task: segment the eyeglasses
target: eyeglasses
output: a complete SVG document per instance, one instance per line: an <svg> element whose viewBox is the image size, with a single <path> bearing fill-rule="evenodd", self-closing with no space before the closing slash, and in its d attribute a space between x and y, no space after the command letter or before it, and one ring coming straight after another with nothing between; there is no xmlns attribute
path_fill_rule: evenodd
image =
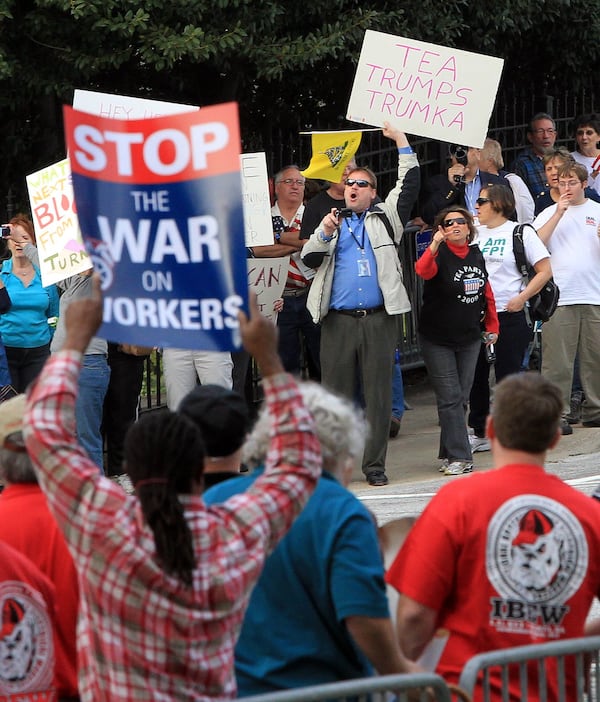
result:
<svg viewBox="0 0 600 702"><path fill-rule="evenodd" d="M537 128L539 129L534 129L533 128L532 133L537 135L540 136L547 134L551 135L556 133L556 129L552 128L546 128L548 129L541 128Z"/></svg>
<svg viewBox="0 0 600 702"><path fill-rule="evenodd" d="M368 180L360 179L347 179L345 183L346 186L351 186L356 185L360 188L373 187L373 186Z"/></svg>
<svg viewBox="0 0 600 702"><path fill-rule="evenodd" d="M450 227L454 224L464 225L467 224L467 220L463 217L456 217L458 218L453 218L447 219L442 222L442 226L445 228L449 228Z"/></svg>
<svg viewBox="0 0 600 702"><path fill-rule="evenodd" d="M483 204L491 202L492 201L488 198L484 197L480 197L476 199L476 204L479 206L483 205Z"/></svg>
<svg viewBox="0 0 600 702"><path fill-rule="evenodd" d="M558 187L561 188L574 188L581 184L582 183L578 180L573 180L569 181L559 181L558 183Z"/></svg>
<svg viewBox="0 0 600 702"><path fill-rule="evenodd" d="M305 186L305 180L288 178L278 181L278 183L282 183L288 185L288 186L294 184L298 186L303 187Z"/></svg>

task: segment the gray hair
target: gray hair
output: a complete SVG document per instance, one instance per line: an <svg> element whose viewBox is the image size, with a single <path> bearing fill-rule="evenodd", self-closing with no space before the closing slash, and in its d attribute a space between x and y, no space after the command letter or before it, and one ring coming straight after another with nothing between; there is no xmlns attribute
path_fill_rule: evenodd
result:
<svg viewBox="0 0 600 702"><path fill-rule="evenodd" d="M297 170L301 175L301 170L299 166L295 164L290 164L281 168L275 175L274 179L274 183L277 184L282 181L282 177L285 172L289 170Z"/></svg>
<svg viewBox="0 0 600 702"><path fill-rule="evenodd" d="M304 402L315 420L316 433L320 442L324 469L335 474L349 458L358 459L362 457L367 431L367 425L362 412L358 411L349 401L327 390L317 383L308 381L299 383L300 391ZM265 406L261 412L256 423L243 448L242 459L252 468L263 464L267 456L272 426L272 417Z"/></svg>
<svg viewBox="0 0 600 702"><path fill-rule="evenodd" d="M499 142L490 138L485 138L484 146L481 152L481 160L490 159L499 171L504 167L504 159L503 161L501 146Z"/></svg>
<svg viewBox="0 0 600 702"><path fill-rule="evenodd" d="M38 481L29 455L23 451L18 452L4 448L0 448L0 478L8 483L19 484L37 484Z"/></svg>

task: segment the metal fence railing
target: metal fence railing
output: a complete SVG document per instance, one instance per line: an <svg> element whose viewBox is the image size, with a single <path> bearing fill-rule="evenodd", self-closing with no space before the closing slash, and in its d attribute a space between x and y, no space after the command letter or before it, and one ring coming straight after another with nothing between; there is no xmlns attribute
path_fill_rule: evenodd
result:
<svg viewBox="0 0 600 702"><path fill-rule="evenodd" d="M596 636L529 645L487 652L475 656L467 662L460 677L459 686L471 696L478 687L477 698L487 702L507 702L516 698L524 702L531 700L542 702L600 702L600 670L599 666L600 636Z"/></svg>
<svg viewBox="0 0 600 702"><path fill-rule="evenodd" d="M452 702L454 694L458 694L458 699L469 701L469 697L459 692L452 692L441 677L432 673L393 675L366 678L273 692L268 694L245 697L243 702L317 702L329 700L339 702L385 702L392 698L397 702L432 702Z"/></svg>

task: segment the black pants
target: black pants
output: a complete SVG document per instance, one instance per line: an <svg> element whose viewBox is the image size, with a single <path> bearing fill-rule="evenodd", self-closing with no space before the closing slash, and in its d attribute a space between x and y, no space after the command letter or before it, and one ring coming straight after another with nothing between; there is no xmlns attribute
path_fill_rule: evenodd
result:
<svg viewBox="0 0 600 702"><path fill-rule="evenodd" d="M503 312L498 313L500 326L498 340L495 346L496 355L495 370L496 383L508 375L520 371L525 351L533 336L533 332L527 321L525 311L515 313ZM490 391L489 380L490 366L486 359L484 347L482 343L470 395L468 423L473 429L476 436L485 437L485 426L490 407Z"/></svg>
<svg viewBox="0 0 600 702"><path fill-rule="evenodd" d="M5 347L9 371L12 385L18 393L23 393L29 384L35 380L39 374L50 354L50 344L48 343L41 346L32 348L9 347Z"/></svg>
<svg viewBox="0 0 600 702"><path fill-rule="evenodd" d="M104 472L108 475L117 475L122 473L124 439L128 429L137 418L139 398L143 380L145 356L136 356L118 351L118 344L108 343L108 361L111 371L109 386L104 400L102 430L106 445L107 458Z"/></svg>

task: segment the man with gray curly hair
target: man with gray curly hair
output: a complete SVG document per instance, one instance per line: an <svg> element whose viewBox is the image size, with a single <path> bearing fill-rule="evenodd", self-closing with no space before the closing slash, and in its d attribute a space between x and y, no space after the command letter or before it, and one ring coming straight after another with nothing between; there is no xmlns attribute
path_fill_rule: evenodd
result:
<svg viewBox="0 0 600 702"><path fill-rule="evenodd" d="M252 594L235 653L235 668L239 697L371 675L374 667L381 675L413 671L415 667L403 657L396 642L389 614L383 577L384 573L375 523L371 514L347 488L355 465L360 466L367 429L364 419L349 402L314 383L307 382L300 385L303 400L314 418L323 458L323 474L313 495L287 535L268 559L263 572ZM248 488L261 473L268 449L272 418L263 410L243 449L243 460L254 469L253 475L227 480L204 493L206 504L218 503Z"/></svg>

